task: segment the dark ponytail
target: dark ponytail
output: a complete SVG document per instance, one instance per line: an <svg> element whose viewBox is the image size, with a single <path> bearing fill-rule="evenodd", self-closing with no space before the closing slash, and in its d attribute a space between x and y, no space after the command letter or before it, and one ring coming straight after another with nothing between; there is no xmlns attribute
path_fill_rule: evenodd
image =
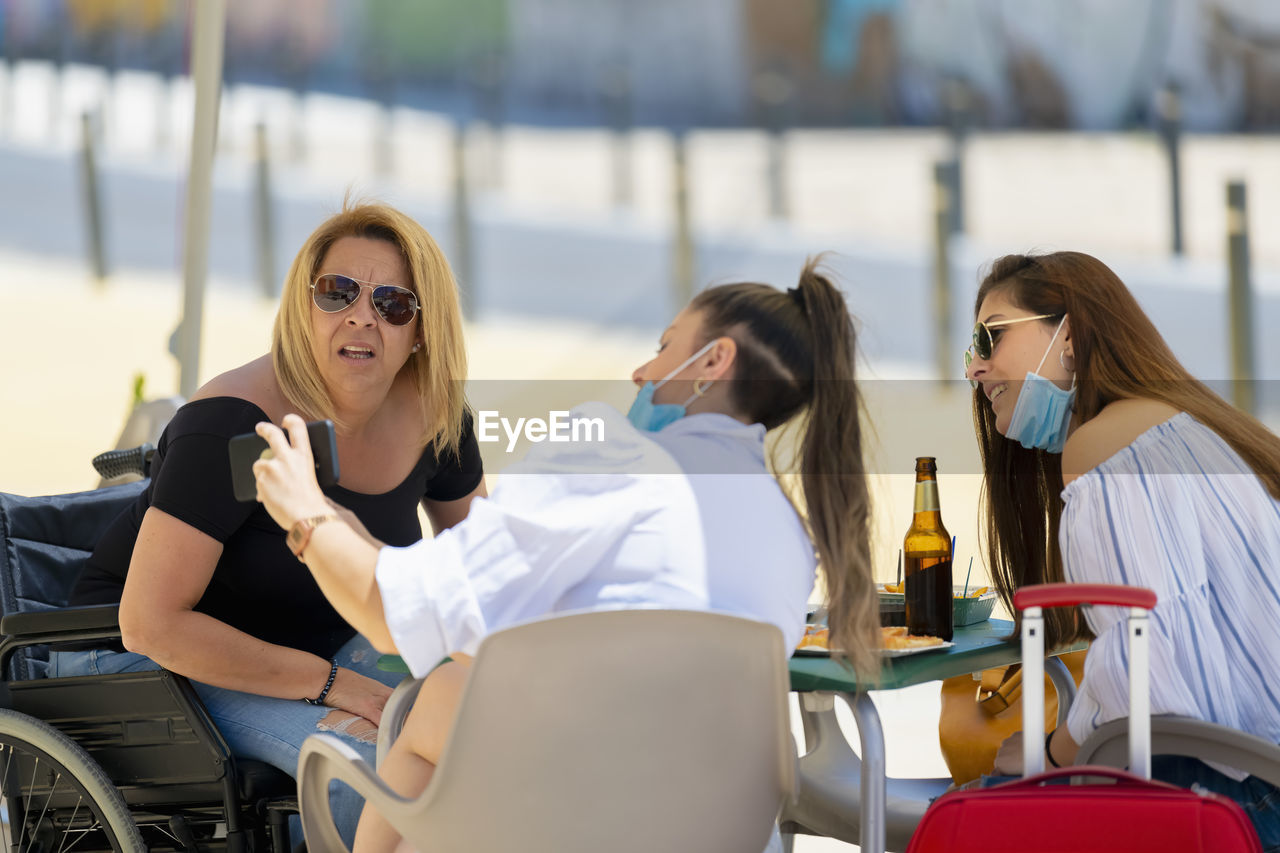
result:
<svg viewBox="0 0 1280 853"><path fill-rule="evenodd" d="M861 402L855 379L856 335L844 297L811 258L802 271L798 287L784 292L764 284L744 283L713 287L697 295L690 306L702 314L702 333L707 340L728 335L739 345L730 400L737 412L772 429L802 414L807 415L797 454L807 520L826 584L831 646L842 650L859 674L873 677L879 670L877 651L880 641L877 599L872 578L869 542L870 505L862 455Z"/></svg>

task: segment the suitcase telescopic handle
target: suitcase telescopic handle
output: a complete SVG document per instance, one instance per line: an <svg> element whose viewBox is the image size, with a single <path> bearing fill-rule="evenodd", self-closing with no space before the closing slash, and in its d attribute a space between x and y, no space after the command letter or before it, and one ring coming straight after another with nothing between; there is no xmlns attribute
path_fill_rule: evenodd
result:
<svg viewBox="0 0 1280 853"><path fill-rule="evenodd" d="M1130 707L1129 722L1130 772L1149 780L1151 771L1149 672L1149 649L1147 633L1148 612L1156 606L1157 596L1153 589L1105 584L1073 584L1057 583L1027 586L1015 592L1014 605L1023 615L1021 632L1023 667L1023 753L1024 775L1040 774L1044 768L1044 694L1043 681L1044 659L1044 627L1043 608L1084 604L1129 607L1128 655Z"/></svg>
<svg viewBox="0 0 1280 853"><path fill-rule="evenodd" d="M1147 588L1108 584L1085 584L1052 583L1025 587L1016 591L1014 595L1014 607L1020 611L1030 607L1049 608L1063 606L1088 605L1110 605L1142 608L1151 611L1157 604L1157 594L1152 590Z"/></svg>

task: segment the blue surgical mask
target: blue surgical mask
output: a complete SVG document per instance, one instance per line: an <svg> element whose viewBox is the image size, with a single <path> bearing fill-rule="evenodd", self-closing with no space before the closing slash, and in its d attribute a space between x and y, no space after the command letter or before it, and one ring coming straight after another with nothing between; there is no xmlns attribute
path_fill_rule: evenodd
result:
<svg viewBox="0 0 1280 853"><path fill-rule="evenodd" d="M1076 391L1074 374L1071 388L1065 391L1038 373L1048 355L1065 320L1064 316L1035 372L1028 372L1020 392L1005 437L1018 441L1025 449L1040 448L1052 453L1062 453L1072 413Z"/></svg>
<svg viewBox="0 0 1280 853"><path fill-rule="evenodd" d="M627 419L639 430L656 432L673 422L682 418L687 414L687 406L700 395L696 394L692 395L682 404L654 404L653 399L655 391L679 373L690 364L714 346L714 339L691 356L656 384L651 381L644 382L627 414Z"/></svg>

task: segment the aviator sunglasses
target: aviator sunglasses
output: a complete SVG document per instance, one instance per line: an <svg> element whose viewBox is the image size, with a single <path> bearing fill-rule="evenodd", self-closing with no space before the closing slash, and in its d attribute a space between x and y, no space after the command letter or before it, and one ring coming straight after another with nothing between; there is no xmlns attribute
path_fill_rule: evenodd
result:
<svg viewBox="0 0 1280 853"><path fill-rule="evenodd" d="M318 276L311 286L313 302L321 310L327 313L341 312L355 303L364 287L372 288L372 304L382 319L391 325L398 326L406 325L414 319L419 307L416 295L410 290L398 286L366 282L342 275L329 273Z"/></svg>
<svg viewBox="0 0 1280 853"><path fill-rule="evenodd" d="M995 341L991 330L1011 325L1037 320L1049 319L1060 316L1060 314L1043 314L987 323L980 321L974 324L972 335L972 345L964 351L964 365L966 376L972 362L975 357L987 360L992 357ZM970 386L976 389L979 384L970 378Z"/></svg>

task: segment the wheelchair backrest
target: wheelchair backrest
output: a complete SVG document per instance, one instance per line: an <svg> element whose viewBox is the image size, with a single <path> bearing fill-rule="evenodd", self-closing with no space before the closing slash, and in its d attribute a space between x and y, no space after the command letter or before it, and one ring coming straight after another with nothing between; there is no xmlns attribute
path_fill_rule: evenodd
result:
<svg viewBox="0 0 1280 853"><path fill-rule="evenodd" d="M149 480L95 490L51 496L25 497L0 492L0 617L12 613L65 607L83 565L108 526L137 499ZM44 646L34 646L21 651L12 658L7 676L11 681L43 677L47 671L48 653Z"/></svg>

